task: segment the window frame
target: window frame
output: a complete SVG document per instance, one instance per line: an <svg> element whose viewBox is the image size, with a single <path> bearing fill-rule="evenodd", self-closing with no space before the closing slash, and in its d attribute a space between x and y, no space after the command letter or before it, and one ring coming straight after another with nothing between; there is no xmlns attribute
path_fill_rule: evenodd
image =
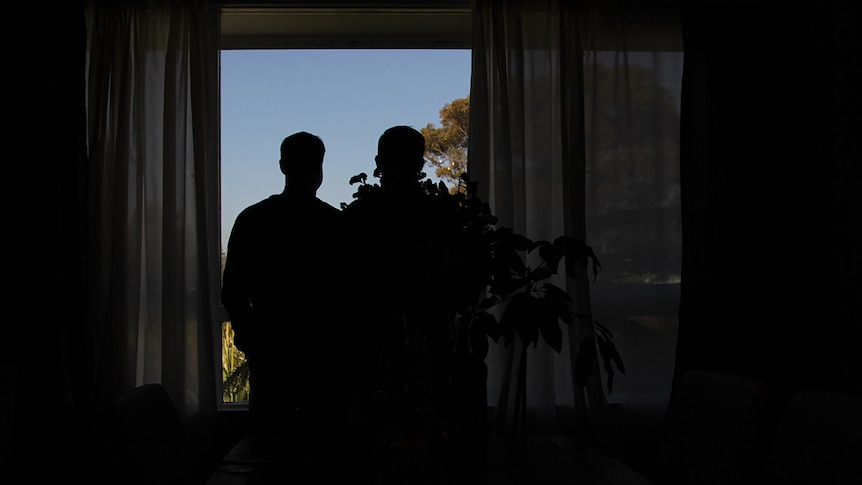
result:
<svg viewBox="0 0 862 485"><path fill-rule="evenodd" d="M318 2L312 5L302 5L298 2L257 2L252 6L246 6L241 2L217 2L219 29L219 52L227 50L280 49L471 49L472 8L469 0L443 0L434 2L360 2L352 1ZM218 411L248 411L248 402L225 402L221 356L222 347L221 330L223 323L229 319L218 297L213 311L216 327L213 336ZM218 209L217 220L219 247L218 273L214 275L214 287L220 289L223 265L222 254L226 251L221 242L221 177L219 174ZM219 81L216 111L221 119L221 81L219 72ZM221 134L219 130L218 172L221 173Z"/></svg>

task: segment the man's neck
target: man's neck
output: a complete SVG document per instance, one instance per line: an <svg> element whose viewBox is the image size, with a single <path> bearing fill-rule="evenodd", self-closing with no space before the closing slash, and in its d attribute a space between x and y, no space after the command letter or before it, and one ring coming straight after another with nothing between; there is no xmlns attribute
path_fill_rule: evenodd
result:
<svg viewBox="0 0 862 485"><path fill-rule="evenodd" d="M316 191L294 189L287 187L283 190L282 194L284 197L294 199L312 199L316 197Z"/></svg>

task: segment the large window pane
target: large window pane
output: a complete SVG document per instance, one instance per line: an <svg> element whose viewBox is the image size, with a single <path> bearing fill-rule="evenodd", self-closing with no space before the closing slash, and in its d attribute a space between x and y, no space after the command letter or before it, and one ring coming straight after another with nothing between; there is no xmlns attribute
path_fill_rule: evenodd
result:
<svg viewBox="0 0 862 485"><path fill-rule="evenodd" d="M221 241L224 257L231 228L237 215L242 209L283 189L284 179L278 168L280 142L285 136L300 131L308 131L321 137L325 144L324 182L317 196L336 207L351 201L355 187L349 184L350 177L361 172L373 174L378 136L393 125L409 125L418 129L429 124L440 125L439 112L448 102L470 95L470 51L463 49L305 49L300 50L225 50L221 55ZM247 396L247 374L242 354L233 347L229 322L224 322L222 329L222 394L225 402L244 401ZM426 171L433 179L434 167L426 167Z"/></svg>

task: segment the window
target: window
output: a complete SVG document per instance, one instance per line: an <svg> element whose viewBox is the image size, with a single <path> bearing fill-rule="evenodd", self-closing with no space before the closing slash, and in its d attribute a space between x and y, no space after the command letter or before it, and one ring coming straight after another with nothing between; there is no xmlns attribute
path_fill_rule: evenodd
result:
<svg viewBox="0 0 862 485"><path fill-rule="evenodd" d="M679 107L681 81L682 51L628 52L623 64L617 52L599 51L587 63L586 118L593 121L587 124L586 227L590 242L602 263L602 272L590 291L592 309L596 319L614 331L616 344L626 363L626 376L615 380L614 391L607 397L610 403L640 402L650 404L664 404L669 398L673 373L677 329L682 245L679 172ZM627 71L625 82L613 78L623 65Z"/></svg>
<svg viewBox="0 0 862 485"><path fill-rule="evenodd" d="M318 196L336 206L351 199L350 175L372 169L377 135L393 124L411 124L417 127L439 122L437 112L445 103L469 94L471 3L460 1L447 8L402 7L223 9L221 14L222 66L222 243L224 248L235 215L246 206L282 189L283 179L276 170L280 140L289 133L303 129L320 135L327 147L324 184ZM597 284L590 289L595 317L616 332L618 345L630 372L617 380L611 401L662 399L669 390L676 337L676 315L679 298L679 184L658 187L654 181L678 179L678 136L656 140L655 133L671 133L667 126L678 126L679 92L678 68L682 59L681 45L627 52L628 84L607 78L623 49L610 36L591 54L586 73L594 91L586 93L587 118L596 129L587 133L587 231L604 268ZM378 110L385 105L379 94L358 91L369 78L377 78L392 100L402 114L388 119ZM436 98L405 89L432 84L452 82L449 93ZM230 327L223 327L228 375L242 364L239 355L230 352ZM630 96L632 111L625 120L613 109L618 95ZM332 120L356 120L356 130L333 131ZM667 228L670 239L654 239L657 227ZM310 83L321 84L328 96L309 91ZM397 65L403 61L419 67L403 70ZM240 72L256 85L241 84ZM660 116L659 124L640 115ZM633 90L606 92L624 85ZM406 77L422 69L419 80ZM239 92L251 97L236 103ZM630 122L624 130L607 130ZM636 102L645 94L647 104ZM451 74L454 66L464 74Z"/></svg>
<svg viewBox="0 0 862 485"><path fill-rule="evenodd" d="M351 202L353 190L348 181L354 174L373 171L377 138L384 129L400 123L420 128L428 124L439 125L438 111L447 103L470 94L469 9L340 9L223 9L221 17L221 237L223 265L228 237L235 217L243 208L283 189L283 177L278 171L279 145L284 136L297 131L308 131L321 137L325 143L324 182L317 196L335 206ZM221 375L218 379L223 406L243 409L248 396L247 369L243 355L233 347L233 332L222 310L220 339Z"/></svg>

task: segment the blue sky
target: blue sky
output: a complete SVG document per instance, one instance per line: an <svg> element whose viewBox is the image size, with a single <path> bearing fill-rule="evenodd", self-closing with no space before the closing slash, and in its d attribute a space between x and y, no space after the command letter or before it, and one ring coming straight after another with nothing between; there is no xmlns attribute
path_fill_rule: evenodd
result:
<svg viewBox="0 0 862 485"><path fill-rule="evenodd" d="M409 125L418 129L429 123L439 126L439 111L447 102L468 96L470 84L470 50L228 50L221 53L221 144L222 242L224 246L236 216L243 208L283 189L284 179L278 168L279 146L285 136L300 131L308 131L321 137L325 145L324 182L317 196L337 207L342 202L350 202L355 186L348 185L350 177L361 172L373 173L377 138L386 128L396 125Z"/></svg>

